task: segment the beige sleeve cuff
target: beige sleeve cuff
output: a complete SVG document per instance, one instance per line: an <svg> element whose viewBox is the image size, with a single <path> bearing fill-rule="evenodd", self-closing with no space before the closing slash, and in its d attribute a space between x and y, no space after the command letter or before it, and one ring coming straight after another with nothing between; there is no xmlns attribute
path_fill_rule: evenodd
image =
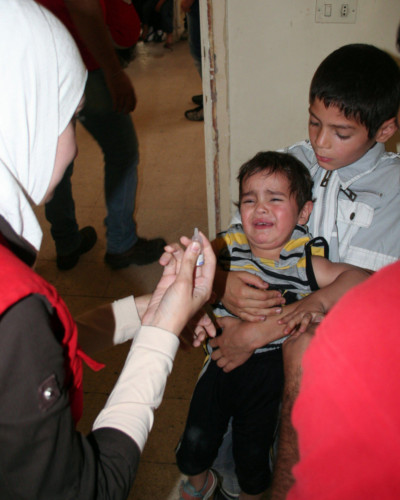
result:
<svg viewBox="0 0 400 500"><path fill-rule="evenodd" d="M123 343L134 338L135 335L141 326L141 322L139 316L133 295L128 297L115 301L111 305L115 320L115 329L113 339L113 344L115 345Z"/></svg>

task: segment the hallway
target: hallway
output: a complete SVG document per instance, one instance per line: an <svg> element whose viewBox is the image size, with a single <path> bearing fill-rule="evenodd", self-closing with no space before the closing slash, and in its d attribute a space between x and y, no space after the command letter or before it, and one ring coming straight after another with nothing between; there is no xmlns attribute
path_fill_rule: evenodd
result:
<svg viewBox="0 0 400 500"><path fill-rule="evenodd" d="M139 182L136 204L136 217L139 235L145 237L163 236L168 242L177 241L181 234L191 236L195 225L207 234L206 190L203 123L186 121L183 111L196 107L191 101L192 95L201 93L201 82L190 55L187 40L174 43L172 51L164 49L163 44L138 44L136 59L126 68L135 86L138 102L133 118L140 145ZM77 266L69 271L60 271L56 268L54 247L42 207L36 210L44 232L42 247L35 269L55 286L75 316L99 305L131 294L138 295L152 291L160 276L161 268L158 263L140 267L133 266L114 272L104 264L105 242L102 154L95 142L79 124L77 130L79 153L75 166L73 185L77 216L80 227L93 224L98 234L98 242L90 252L82 256ZM177 498L176 491L180 478L174 457L174 448L183 429L190 396L203 359L201 350L180 351L167 386L163 403L155 415L155 424L143 454L136 481L129 497L133 500L164 500ZM93 373L86 369L84 376L84 415L78 428L84 433L89 432L94 419L106 400L122 367L129 345L128 343L96 356L107 367L99 373Z"/></svg>

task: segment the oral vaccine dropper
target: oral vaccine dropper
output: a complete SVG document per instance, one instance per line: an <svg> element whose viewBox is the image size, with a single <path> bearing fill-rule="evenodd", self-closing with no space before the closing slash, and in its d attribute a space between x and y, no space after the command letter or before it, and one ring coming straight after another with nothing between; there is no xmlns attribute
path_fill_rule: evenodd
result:
<svg viewBox="0 0 400 500"><path fill-rule="evenodd" d="M193 240L191 241L196 241L200 244L201 250L199 255L197 259L196 266L202 266L204 263L203 244L202 239L200 235L197 226L194 230L194 233L191 239Z"/></svg>

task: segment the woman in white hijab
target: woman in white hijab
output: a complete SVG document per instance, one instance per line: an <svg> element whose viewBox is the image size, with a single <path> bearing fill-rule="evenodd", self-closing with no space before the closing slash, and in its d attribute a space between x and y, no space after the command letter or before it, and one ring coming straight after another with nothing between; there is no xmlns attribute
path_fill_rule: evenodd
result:
<svg viewBox="0 0 400 500"><path fill-rule="evenodd" d="M95 369L100 367L82 351L77 341L77 328L64 303L55 290L31 269L41 242L42 234L31 205L47 202L76 151L73 117L82 100L86 73L73 41L61 23L48 12L31 0L0 0L0 262L0 499L125 499L134 479L139 458L153 421L153 410L161 401L165 384L179 343L178 336L186 323L210 296L215 264L215 259L209 242L203 237L205 264L192 276L200 250L199 243L184 239L185 252L176 245L170 245L161 260L165 267L164 274L152 297L127 298L84 316L80 322L80 333L96 339L97 347L134 339L122 373L104 408L100 413L89 436L81 436L74 428L82 410L82 359ZM210 324L195 331L202 337L207 329L213 334ZM84 346L91 348L89 339Z"/></svg>

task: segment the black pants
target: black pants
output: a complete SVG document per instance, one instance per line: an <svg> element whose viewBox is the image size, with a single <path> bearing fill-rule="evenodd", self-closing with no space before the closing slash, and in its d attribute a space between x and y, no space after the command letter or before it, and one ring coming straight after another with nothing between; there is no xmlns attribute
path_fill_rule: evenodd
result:
<svg viewBox="0 0 400 500"><path fill-rule="evenodd" d="M212 359L195 387L184 432L176 452L177 464L182 473L189 475L196 475L210 468L216 457L229 421L232 416L232 432L233 452L238 480L242 491L248 494L259 494L266 490L270 482L269 451L276 427L283 384L283 366L281 349L253 355L246 363L229 373L224 373Z"/></svg>

